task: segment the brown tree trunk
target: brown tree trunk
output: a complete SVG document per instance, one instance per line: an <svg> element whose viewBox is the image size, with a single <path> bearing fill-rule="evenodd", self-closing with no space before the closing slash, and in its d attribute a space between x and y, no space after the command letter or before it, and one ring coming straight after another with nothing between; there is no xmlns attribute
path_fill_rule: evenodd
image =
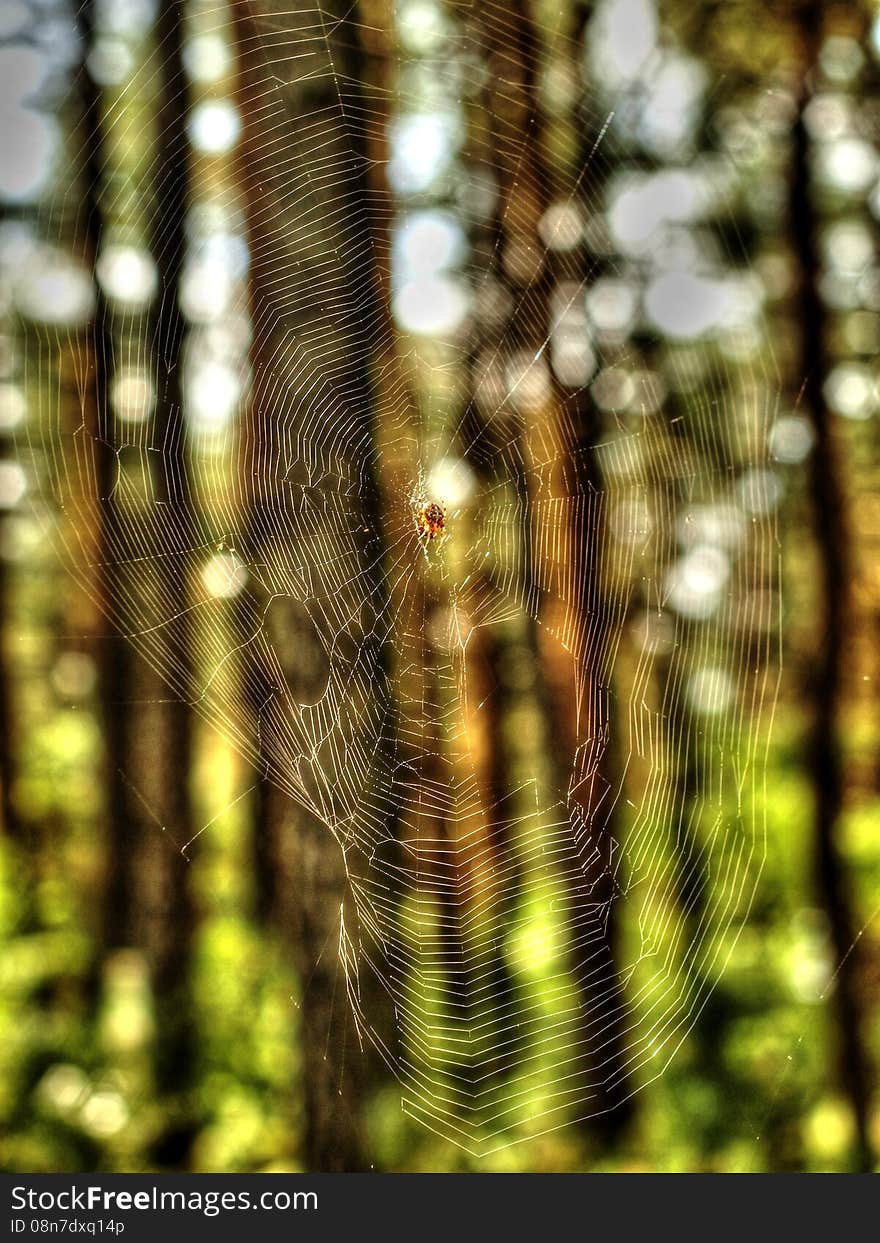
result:
<svg viewBox="0 0 880 1243"><path fill-rule="evenodd" d="M575 746L586 736L596 739L597 771L575 796L591 833L585 854L594 855L589 875L570 879L571 904L576 916L588 891L590 903L605 903L607 915L603 923L602 971L587 973L575 946L571 966L591 1015L591 1032L584 1042L595 1051L596 1066L583 1072L592 1077L601 1065L601 1081L590 1111L603 1119L595 1125L610 1141L630 1117L622 1104L629 1094L624 1052L625 1002L616 980L615 888L611 868L611 852L616 830L613 793L616 780L610 721L602 719L611 697L602 693L603 662L608 652L602 585L603 530L597 518L601 480L594 450L601 431L598 413L587 390L568 392L551 372L553 420L559 458L570 464L564 472L571 518L566 540L572 571L566 581L578 584L578 597L565 602L575 613L573 632L584 710L577 722L576 697L569 677L550 678L542 663L538 624L531 621L529 639L538 675L536 685L549 738L554 738L559 788L566 789L572 769L558 763L563 750L573 763ZM544 114L538 85L542 47L528 6L519 2L506 9L503 28L486 18L481 34L489 55L491 96L489 102L500 192L495 248L516 309L506 331L510 347L529 357L549 359L553 293L565 279L582 281L588 276L583 258L561 264L544 248L537 225L552 201L554 185L567 202L583 169L558 169L549 165L544 145L550 122ZM516 482L524 507L533 502L524 470ZM535 582L528 546L525 550L524 579ZM540 270L529 273L529 257ZM586 161L589 152L583 148L579 158Z"/></svg>
<svg viewBox="0 0 880 1243"><path fill-rule="evenodd" d="M815 190L810 174L811 146L804 115L815 85L822 29L822 3L810 0L800 8L800 30L804 59L803 89L793 136L790 212L791 236L801 275L798 307L801 336L800 373L803 377L803 403L815 434L808 475L818 562L817 637L810 682L813 716L808 763L815 796L814 818L816 883L828 919L837 968L834 985L840 1078L852 1110L856 1129L856 1163L862 1171L874 1168L869 1128L871 1073L864 1041L865 1019L861 995L862 959L838 832L844 802L845 770L839 734L848 640L849 594L852 571L852 541L846 509L843 469L823 388L828 369L826 310L817 286L820 268L817 246L818 222L814 208Z"/></svg>
<svg viewBox="0 0 880 1243"><path fill-rule="evenodd" d="M343 15L326 13L324 29L303 12L292 19L300 52L293 71L279 68L290 54L290 31L269 5L238 3L234 7L244 130L241 155L251 253L251 306L254 325L253 382L246 451L251 457L247 511L242 515L251 557L259 554L276 506L286 504L279 485L282 429L272 415L275 407L291 410L289 429L294 434L313 412L303 407L286 354L291 342L309 339L319 307L290 306L276 282L277 265L293 259L273 204L272 191L284 200L291 229L306 205L291 203L291 186L275 169L284 166L299 174L324 139L334 150L335 174L323 173L316 191L324 212L305 265L312 264L319 284L327 261L320 247L333 244L340 264L351 235L369 241L364 120L356 99L363 72L352 60L358 55L357 30ZM357 1031L340 954L342 921L349 888L342 848L326 823L279 788L285 779L262 709L274 692L270 670L253 667L246 673L263 755L254 839L258 913L281 928L292 951L301 983L300 1038L304 1119L302 1162L309 1171L352 1171L365 1166L361 1116L368 1062ZM290 600L290 622L270 639L296 699L321 694L313 679L326 662L301 601ZM349 347L344 401L367 412L375 405L364 350ZM363 261L348 273L344 297L363 322L375 323L376 288ZM362 473L364 529L372 532L372 555L381 544L379 489L368 465ZM362 326L342 313L334 323L327 316L323 326L330 360L344 350L346 335ZM260 116L254 108L280 72L287 84ZM332 68L346 77L346 110L344 119ZM382 586L378 579L369 605L381 616ZM334 533L328 526L328 557L332 556Z"/></svg>
<svg viewBox="0 0 880 1243"><path fill-rule="evenodd" d="M176 556L154 556L154 577L131 566L123 515L132 519L119 497L117 443L109 395L115 348L111 312L99 286L93 330L91 401L88 430L94 441L99 524L98 589L103 608L115 618L100 647L99 668L106 765L107 830L103 941L107 952L132 946L145 954L150 965L157 1015L156 1075L159 1092L180 1098L191 1080L193 1049L192 1020L188 976L194 913L188 887L189 864L179 849L194 836L189 784L192 755L191 712L145 661L137 657L125 632L143 624L143 615L162 621L180 687L191 685L193 668L186 577ZM162 80L155 160L157 199L153 240L160 287L151 327L158 400L152 442L162 449L154 491L170 530L192 529L181 386L183 324L177 303L184 249L188 175L182 47L182 5L175 1L161 5L157 30L162 58ZM101 191L107 171L100 90L84 69L82 76L86 169L86 233L93 258L99 255L103 230ZM153 1155L159 1165L180 1166L192 1140L192 1126L186 1105L179 1103ZM91 46L96 35L95 3L88 3L79 14L85 47Z"/></svg>
<svg viewBox="0 0 880 1243"><path fill-rule="evenodd" d="M160 6L156 37L162 57L162 101L157 119L156 181L157 205L152 247L159 273L160 299L154 321L153 354L158 376L154 442L162 447L163 474L156 492L177 530L187 534L190 547L197 543L183 406L183 358L184 326L179 296L186 246L186 218L189 202L189 151L186 130L187 106L187 77L183 62L184 0L166 0ZM188 1089L193 1075L194 1036L189 974L195 914L189 887L189 859L180 852L163 850L156 861L163 865L166 927L156 946L154 974L161 1039L157 1071L160 1090L178 1094ZM193 716L189 704L177 696L165 697L163 708L163 753L166 782L163 816L180 847L194 840L195 830L190 785L193 757ZM163 557L162 596L173 603L174 615L168 624L168 645L173 653L179 685L191 689L195 679L193 641L189 611L190 595L186 561ZM188 1110L183 1109L181 1123L165 1135L160 1155L165 1163L176 1165L192 1143L193 1125Z"/></svg>

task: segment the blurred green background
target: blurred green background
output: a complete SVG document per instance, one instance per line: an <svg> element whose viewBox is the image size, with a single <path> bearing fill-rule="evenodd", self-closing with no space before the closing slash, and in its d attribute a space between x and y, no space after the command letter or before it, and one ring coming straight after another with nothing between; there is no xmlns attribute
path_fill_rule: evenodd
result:
<svg viewBox="0 0 880 1243"><path fill-rule="evenodd" d="M466 6L435 0L359 0L351 6L156 0L7 0L0 13L0 281L0 707L2 811L0 846L0 1164L7 1170L850 1170L875 1168L880 1150L880 761L878 757L880 293L880 14L868 0L608 0ZM663 520L652 562L667 574L663 608L693 635L714 624L728 582L749 580L741 627L691 644L689 689L664 700L672 741L703 746L706 719L749 711L759 781L755 814L765 864L753 899L709 931L714 985L662 1075L639 1070L620 1108L579 1121L575 1107L544 1134L523 1116L477 1156L409 1117L389 1068L359 1045L336 948L343 874L318 824L111 631L107 595L136 601L137 530L124 531L109 575L105 509L89 525L67 493L92 487L75 433L103 402L128 434L182 406L189 438L155 440L184 473L204 452L216 477L239 469L221 454L261 376L293 365L246 318L260 296L249 254L266 223L256 156L264 90L249 66L261 25L328 53L366 151L364 188L329 188L343 214L359 192L379 203L376 283L392 308L373 361L381 391L388 352L397 349L418 402L433 411L482 359L471 337L510 357L508 379L530 349L531 275L518 315L497 311L540 253L570 314L546 383L588 394L599 439L649 416L668 431L679 407L700 412L675 450L693 464L693 488ZM513 676L485 750L534 767L553 743L532 674ZM634 697L649 612L633 608L621 627L615 695L622 712ZM758 411L752 460L738 463L733 514L716 450L743 409ZM567 674L512 622L499 623L496 641L555 685ZM664 303L659 255L700 256L682 306ZM238 567L221 544L200 579L209 597L234 599ZM236 677L199 629L198 611L177 655ZM723 534L728 524L771 532L761 578L754 547L737 560ZM615 903L618 944L640 940L639 905ZM508 106L528 119L508 151L490 119ZM328 105L320 86L300 85L293 99L307 120ZM690 520L709 524L697 550L676 532ZM149 469L119 454L119 487ZM290 661L311 674L292 619ZM614 834L625 844L633 823L623 799ZM523 977L538 999L546 982L534 962ZM155 384L149 352L169 364L168 381ZM531 1083L536 1098L553 1088L552 1067ZM550 201L532 211L536 167ZM669 944L685 971L688 946Z"/></svg>

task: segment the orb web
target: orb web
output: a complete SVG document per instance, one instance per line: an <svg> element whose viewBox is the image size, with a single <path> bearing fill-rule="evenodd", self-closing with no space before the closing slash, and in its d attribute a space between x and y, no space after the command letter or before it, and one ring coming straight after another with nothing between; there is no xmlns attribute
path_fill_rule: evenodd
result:
<svg viewBox="0 0 880 1243"><path fill-rule="evenodd" d="M763 467L777 384L765 350L748 347L761 319L750 271L714 227L728 208L735 171L697 159L693 141L663 111L663 86L679 80L694 110L703 90L683 52L662 42L645 3L607 3L535 26L526 5L279 5L256 2L188 5L182 74L164 83L165 101L186 97L186 126L145 139L141 185L128 183L111 161L139 123L129 98L156 91L167 49L159 36L130 70L105 79L96 316L83 328L45 331L36 363L67 351L83 398L80 424L65 425L60 403L29 422L20 449L46 484L42 508L80 579L169 686L323 824L346 862L338 954L359 1029L397 1074L406 1111L472 1153L612 1110L666 1067L704 1007L754 894L763 854L760 792L766 715L772 705L773 479ZM169 287L171 168L154 160L163 143L189 167L184 263L176 289ZM642 60L595 62L627 7L642 15ZM106 407L90 395L99 360L108 372ZM99 8L98 39L113 37L113 10ZM81 210L72 224L79 250L88 249L87 222ZM112 512L108 542L97 550L93 534ZM181 624L194 639L195 659L182 657ZM110 598L95 584L120 569Z"/></svg>

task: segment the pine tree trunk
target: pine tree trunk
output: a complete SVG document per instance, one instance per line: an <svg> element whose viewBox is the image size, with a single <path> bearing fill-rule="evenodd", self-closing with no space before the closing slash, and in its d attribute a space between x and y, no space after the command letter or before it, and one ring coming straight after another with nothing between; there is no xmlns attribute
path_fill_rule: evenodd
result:
<svg viewBox="0 0 880 1243"><path fill-rule="evenodd" d="M823 388L829 368L827 347L828 317L817 284L820 272L817 242L819 222L814 209L815 189L810 176L811 144L804 114L812 96L821 42L823 4L810 0L800 8L800 29L804 58L803 88L793 138L790 210L791 236L800 271L798 316L801 327L800 373L803 378L803 405L815 432L808 477L819 571L816 633L818 641L813 657L810 685L813 717L809 750L809 769L815 797L814 819L816 883L829 922L836 967L833 997L837 1015L840 1077L853 1113L856 1132L856 1160L859 1170L874 1168L869 1128L870 1069L864 1042L865 1019L861 994L862 960L844 862L840 854L839 831L844 799L845 770L840 738L840 714L844 688L852 567L852 539L846 509L843 469Z"/></svg>

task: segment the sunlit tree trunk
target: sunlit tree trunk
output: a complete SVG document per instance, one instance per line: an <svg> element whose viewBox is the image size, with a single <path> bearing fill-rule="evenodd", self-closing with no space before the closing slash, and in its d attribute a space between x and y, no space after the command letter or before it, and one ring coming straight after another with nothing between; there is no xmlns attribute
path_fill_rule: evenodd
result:
<svg viewBox="0 0 880 1243"><path fill-rule="evenodd" d="M602 691L607 640L602 584L604 538L598 499L602 484L593 449L601 431L598 413L586 387L570 391L559 382L550 365L554 297L566 282L587 280L587 258L559 262L540 235L539 225L556 192L561 202L580 201L577 185L589 152L581 142L573 169L550 164L547 139L560 118L545 116L539 79L543 49L535 18L526 4L507 6L503 23L493 21L488 10L483 14L482 35L490 67L489 94L485 104L490 121L500 195L495 227L500 279L507 283L515 310L502 345L507 355L517 351L525 362L548 369L548 421L541 424L540 436L556 436L558 464L541 484L569 488L566 502L570 520L565 539L571 570L566 582L576 584L577 598L565 601L576 616L572 630L581 696L575 694L570 663L550 658L538 624L531 622L529 636L536 672L536 690L560 789L569 788L578 744L588 738L599 761L590 778L569 789L569 810L579 804L597 853L589 875L571 883L571 903L576 915L589 882L591 902L607 903L600 998L595 998L576 945L572 953L572 970L586 999L593 1031L584 1044L601 1045L601 1103L590 1108L602 1117L596 1128L614 1135L629 1115L618 1107L628 1094L622 1038L627 1015L621 991L610 984L615 972L616 926L611 854L616 827L612 809L615 780L608 693ZM534 502L525 470L517 485L524 503ZM579 132L583 120L578 113L565 121ZM525 577L532 581L535 571L526 564ZM522 461L528 460L528 427Z"/></svg>

